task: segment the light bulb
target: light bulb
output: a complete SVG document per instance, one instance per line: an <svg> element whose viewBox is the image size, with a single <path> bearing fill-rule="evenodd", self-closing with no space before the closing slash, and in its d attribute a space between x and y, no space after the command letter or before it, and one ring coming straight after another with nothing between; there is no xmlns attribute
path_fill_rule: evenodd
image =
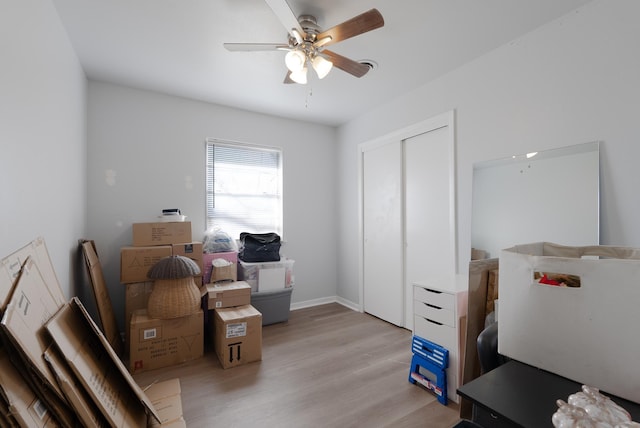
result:
<svg viewBox="0 0 640 428"><path fill-rule="evenodd" d="M332 69L333 63L320 55L316 55L312 61L312 65L317 74L319 79L322 79L327 76L331 69Z"/></svg>
<svg viewBox="0 0 640 428"><path fill-rule="evenodd" d="M303 67L300 71L292 72L290 74L290 79L299 84L306 84L307 82L307 67Z"/></svg>
<svg viewBox="0 0 640 428"><path fill-rule="evenodd" d="M306 56L302 51L298 50L291 50L286 54L285 59L285 63L288 69L292 72L298 72L303 69L306 60Z"/></svg>

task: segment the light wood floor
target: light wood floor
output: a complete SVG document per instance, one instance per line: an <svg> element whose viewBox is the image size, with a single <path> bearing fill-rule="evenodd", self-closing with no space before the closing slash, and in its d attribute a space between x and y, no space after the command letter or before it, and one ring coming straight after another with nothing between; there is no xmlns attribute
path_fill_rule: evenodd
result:
<svg viewBox="0 0 640 428"><path fill-rule="evenodd" d="M142 387L156 380L180 378L184 416L189 428L210 427L324 427L418 427L451 428L459 421L459 406L449 401L448 407L441 405L433 393L408 382L411 353L411 332L397 327L369 315L356 312L337 304L328 304L291 312L288 322L263 327L263 361L223 370L213 350L207 349L203 358L178 366L141 373L134 377Z"/></svg>

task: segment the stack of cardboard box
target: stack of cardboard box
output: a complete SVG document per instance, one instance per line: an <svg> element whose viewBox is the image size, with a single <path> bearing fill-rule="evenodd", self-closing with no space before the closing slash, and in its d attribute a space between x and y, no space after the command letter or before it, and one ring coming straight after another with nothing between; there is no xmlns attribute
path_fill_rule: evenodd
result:
<svg viewBox="0 0 640 428"><path fill-rule="evenodd" d="M202 311L189 316L173 319L156 319L148 317L146 311L148 301L153 288L153 282L147 276L148 270L162 258L174 255L181 255L194 260L203 272L203 255L201 242L192 242L191 222L160 222L158 223L134 223L132 227L133 232L132 245L121 248L120 281L126 286L125 303L125 351L129 357L129 370L133 373L174 365L201 357L204 351L204 324ZM194 280L199 285L202 281L201 275Z"/></svg>
<svg viewBox="0 0 640 428"><path fill-rule="evenodd" d="M157 393L153 400L136 384L99 326L95 323L78 298L65 299L54 271L43 239L39 238L26 246L1 260L0 267L0 339L0 426L38 427L61 426L111 426L115 427L136 426L161 426L184 427L180 395L179 380L152 386L148 391L160 392L156 387L162 388L161 398Z"/></svg>
<svg viewBox="0 0 640 428"><path fill-rule="evenodd" d="M213 343L214 349L223 368L229 368L248 363L262 360L262 314L250 304L251 300L251 286L243 281L221 281L202 285L201 291L203 298L203 308L208 311L207 336Z"/></svg>

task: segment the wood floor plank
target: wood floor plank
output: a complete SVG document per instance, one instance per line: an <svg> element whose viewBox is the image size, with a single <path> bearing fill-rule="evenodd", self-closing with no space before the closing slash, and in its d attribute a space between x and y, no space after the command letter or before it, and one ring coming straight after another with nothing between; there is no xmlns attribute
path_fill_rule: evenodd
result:
<svg viewBox="0 0 640 428"><path fill-rule="evenodd" d="M411 353L411 331L394 326L370 315L355 312L336 303L291 311L288 322L263 327L263 361L223 370L210 345L202 358L182 365L141 373L133 377L142 387L156 381L179 377L181 382L184 417L189 428L223 426L228 428L261 427L293 428L340 427L419 427L448 428L454 426L459 419L459 408L456 403L440 404L433 393L408 382Z"/></svg>

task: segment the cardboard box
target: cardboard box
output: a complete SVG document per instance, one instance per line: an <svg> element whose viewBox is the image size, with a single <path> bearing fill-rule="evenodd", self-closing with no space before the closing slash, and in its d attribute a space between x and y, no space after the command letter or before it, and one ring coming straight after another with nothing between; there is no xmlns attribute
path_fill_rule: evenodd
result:
<svg viewBox="0 0 640 428"><path fill-rule="evenodd" d="M147 309L149 297L153 289L153 284L152 280L147 282L142 282L125 284L126 291L125 292L125 355L129 356L130 330L131 318L134 312L138 310L145 310Z"/></svg>
<svg viewBox="0 0 640 428"><path fill-rule="evenodd" d="M206 308L210 310L230 307L247 305L251 303L251 288L249 284L243 281L237 281L235 282L231 282L215 284L206 284L201 287L201 292L206 302Z"/></svg>
<svg viewBox="0 0 640 428"><path fill-rule="evenodd" d="M250 305L237 307L218 309L214 311L215 326L214 341L215 350L221 365L225 369L252 362L262 360L262 314Z"/></svg>
<svg viewBox="0 0 640 428"><path fill-rule="evenodd" d="M191 222L167 222L145 223L135 223L132 225L133 235L133 246L143 246L166 245L192 242Z"/></svg>
<svg viewBox="0 0 640 428"><path fill-rule="evenodd" d="M124 284L151 281L147 276L149 269L157 263L161 259L172 255L173 247L170 245L164 245L160 246L151 246L137 247L129 246L121 248L120 256L120 282Z"/></svg>
<svg viewBox="0 0 640 428"><path fill-rule="evenodd" d="M235 274L227 272L227 276L231 276L233 277L228 279L235 281L237 280L237 269L238 255L237 251L230 251L232 252L209 253L203 254L203 284L207 284L216 281L211 280L211 277L213 269L213 263L212 265L214 259L222 259L234 264L235 268ZM220 278L226 275L217 274L216 278Z"/></svg>
<svg viewBox="0 0 640 428"><path fill-rule="evenodd" d="M200 267L201 274L196 280L196 284L202 284L202 273L204 272L203 259L203 246L202 242L189 242L191 243L172 244L172 255L177 255L187 257L194 261Z"/></svg>
<svg viewBox="0 0 640 428"><path fill-rule="evenodd" d="M227 266L223 266L221 267L217 266L213 266L211 274L210 283L231 282L237 281L237 264L232 263Z"/></svg>
<svg viewBox="0 0 640 428"><path fill-rule="evenodd" d="M133 312L130 325L130 344L129 348L130 372L135 374L140 372L178 364L202 357L204 349L204 322L202 309L192 315L171 319L154 319L147 316L146 309Z"/></svg>
<svg viewBox="0 0 640 428"><path fill-rule="evenodd" d="M498 350L501 354L581 383L598 388L604 392L635 402L640 402L640 373L637 362L640 351L640 343L635 339L640 318L638 307L640 292L638 281L640 277L640 249L608 246L569 247L543 242L517 246L501 251L499 262L499 309ZM569 286L553 285L553 278ZM538 273L545 273L546 279L541 282Z"/></svg>
<svg viewBox="0 0 640 428"><path fill-rule="evenodd" d="M47 322L46 328L78 380L89 394L98 408L113 427L147 426L149 416L159 422L159 415L147 397L130 375L101 332L84 308L78 298L75 297Z"/></svg>

